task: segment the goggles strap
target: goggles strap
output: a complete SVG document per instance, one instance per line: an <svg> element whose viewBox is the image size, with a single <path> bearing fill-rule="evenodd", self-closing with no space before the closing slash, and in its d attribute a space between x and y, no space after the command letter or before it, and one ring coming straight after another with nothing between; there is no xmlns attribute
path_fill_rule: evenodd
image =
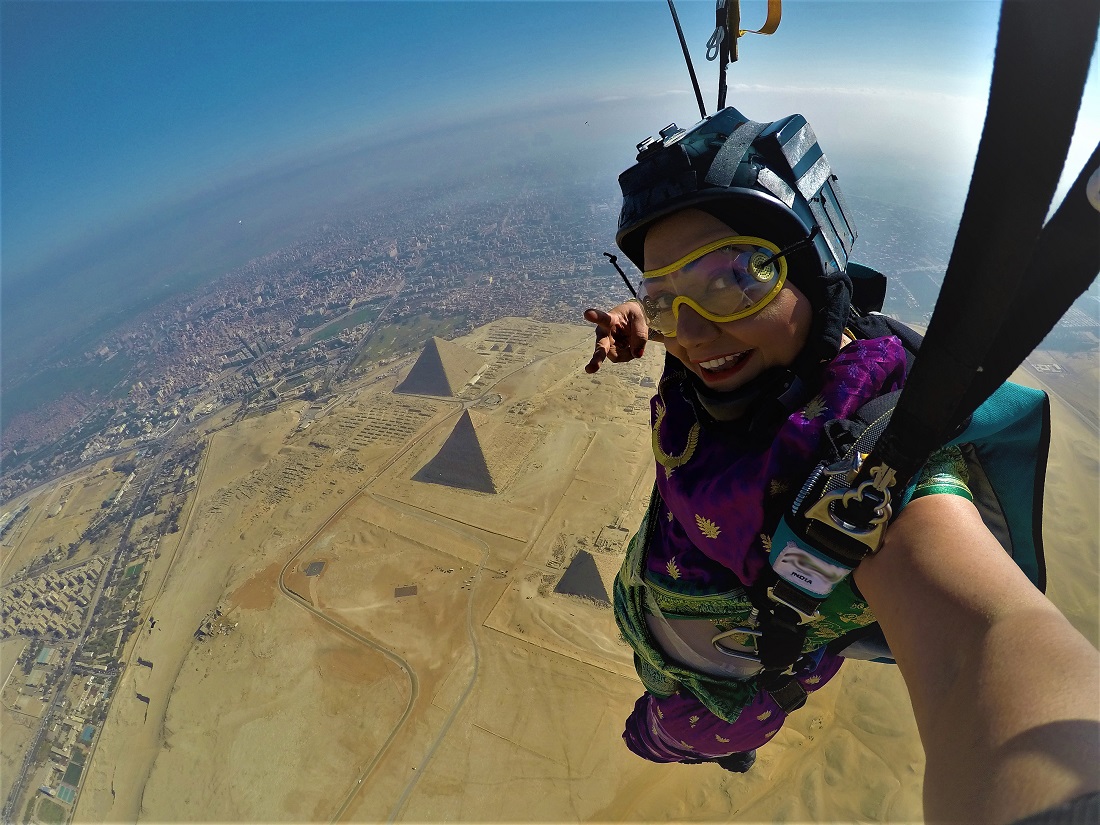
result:
<svg viewBox="0 0 1100 825"><path fill-rule="evenodd" d="M772 255L766 260L760 264L761 268L766 267L770 265L780 258L786 257L803 248L812 245L817 235L821 234L821 228L815 225L807 237L784 248Z"/></svg>
<svg viewBox="0 0 1100 825"><path fill-rule="evenodd" d="M607 257L618 273L635 299L639 297L633 286L627 276L617 262L617 256L604 251L603 255Z"/></svg>

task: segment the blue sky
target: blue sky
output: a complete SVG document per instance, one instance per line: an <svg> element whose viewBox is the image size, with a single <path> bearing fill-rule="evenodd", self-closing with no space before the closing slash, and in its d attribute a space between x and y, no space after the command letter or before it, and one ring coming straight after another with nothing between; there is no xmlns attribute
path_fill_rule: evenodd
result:
<svg viewBox="0 0 1100 825"><path fill-rule="evenodd" d="M439 153L447 153L447 130L464 121L496 123L505 141L510 123L556 111L546 128L558 128L586 152L577 112L595 134L622 142L621 167L630 164L632 144L669 122L692 123L699 117L664 1L620 2L17 2L3 0L0 105L0 207L4 286L41 278L57 255L153 214L156 209L296 161L390 136L439 134ZM981 126L995 35L997 4L991 0L834 2L788 0L778 34L742 40L742 60L730 68L730 102L758 121L801 110L811 120L836 168L857 181L886 175L942 181L946 198L961 201ZM713 22L712 1L678 3L710 109L714 106L714 69L702 56ZM1100 95L1094 93L1083 123L1094 144L1100 130ZM764 0L743 2L745 24L764 17Z"/></svg>

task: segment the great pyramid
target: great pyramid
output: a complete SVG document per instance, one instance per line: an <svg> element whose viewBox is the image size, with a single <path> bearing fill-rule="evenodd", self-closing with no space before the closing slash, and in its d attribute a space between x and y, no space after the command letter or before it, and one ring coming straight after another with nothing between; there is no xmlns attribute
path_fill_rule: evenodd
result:
<svg viewBox="0 0 1100 825"><path fill-rule="evenodd" d="M584 597L603 604L610 604L610 599L595 562L591 554L583 550L579 550L556 587L554 592Z"/></svg>
<svg viewBox="0 0 1100 825"><path fill-rule="evenodd" d="M426 343L415 364L394 392L447 397L454 396L486 362L482 357L460 345L433 336Z"/></svg>
<svg viewBox="0 0 1100 825"><path fill-rule="evenodd" d="M464 410L451 433L437 454L413 476L412 480L486 493L497 493L497 486L491 473L469 410Z"/></svg>

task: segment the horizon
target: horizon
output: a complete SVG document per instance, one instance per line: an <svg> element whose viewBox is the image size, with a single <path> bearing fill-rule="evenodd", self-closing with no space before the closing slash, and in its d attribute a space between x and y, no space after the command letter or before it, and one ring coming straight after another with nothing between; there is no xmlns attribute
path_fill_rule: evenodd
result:
<svg viewBox="0 0 1100 825"><path fill-rule="evenodd" d="M308 3L3 3L2 132L3 357L6 375L22 372L69 342L175 294L201 286L249 259L292 243L348 208L424 182L429 169L437 184L458 173L468 181L486 173L503 153L586 167L614 190L614 176L633 160L633 145L668 122L695 123L698 112L664 3L585 2L312 4ZM800 111L812 122L849 195L862 195L958 219L984 115L998 4L989 0L965 3L841 0L827 3L790 2L774 36L741 38L741 60L729 66L730 102L760 120ZM679 9L710 111L717 83L701 49L711 29L708 3L688 1ZM1100 94L1085 94L1069 170L1100 132ZM423 153L401 165L383 160L415 143ZM764 16L763 0L743 5L745 25Z"/></svg>

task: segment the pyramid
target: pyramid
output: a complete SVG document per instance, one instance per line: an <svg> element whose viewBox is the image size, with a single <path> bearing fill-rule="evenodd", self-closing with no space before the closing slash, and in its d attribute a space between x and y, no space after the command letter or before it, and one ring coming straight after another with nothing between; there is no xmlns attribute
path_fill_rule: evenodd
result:
<svg viewBox="0 0 1100 825"><path fill-rule="evenodd" d="M413 476L412 480L486 493L497 493L497 488L489 468L469 411L465 410L438 453Z"/></svg>
<svg viewBox="0 0 1100 825"><path fill-rule="evenodd" d="M457 344L433 336L426 343L416 362L402 383L394 391L402 393L449 397L454 396L486 362L478 355Z"/></svg>
<svg viewBox="0 0 1100 825"><path fill-rule="evenodd" d="M568 595L573 595L588 598L603 604L610 604L610 600L593 557L587 551L579 550L556 587L555 592Z"/></svg>

